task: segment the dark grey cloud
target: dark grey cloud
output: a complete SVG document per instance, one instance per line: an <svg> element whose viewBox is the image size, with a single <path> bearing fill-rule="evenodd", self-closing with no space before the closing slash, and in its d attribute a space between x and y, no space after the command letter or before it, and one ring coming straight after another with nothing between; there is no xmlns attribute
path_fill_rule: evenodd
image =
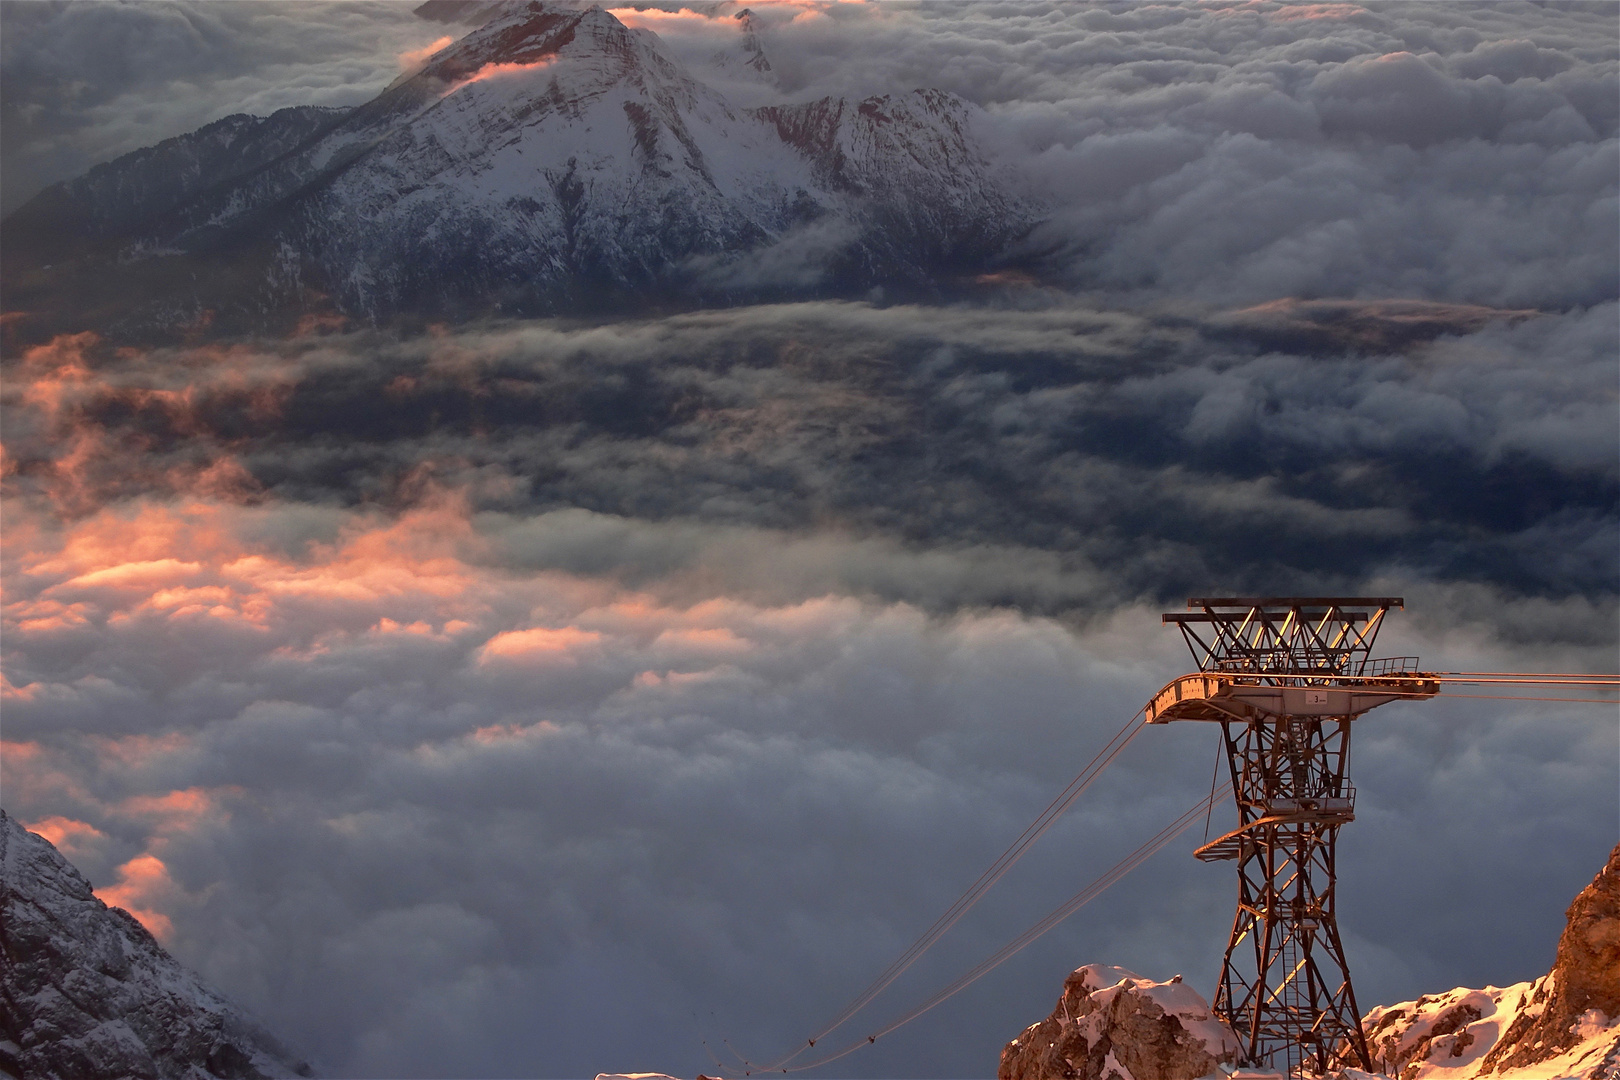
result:
<svg viewBox="0 0 1620 1080"><path fill-rule="evenodd" d="M18 408L11 448L16 478L74 513L153 488L231 496L406 506L437 486L463 491L475 509L515 517L574 509L621 518L702 523L698 531L627 545L623 573L662 575L731 528L842 531L882 561L906 546L957 550L958 592L858 574L826 584L920 604L1013 603L1052 615L1146 595L1170 599L1214 576L1235 588L1338 589L1395 565L1446 580L1482 580L1529 595L1612 594L1617 586L1608 558L1616 513L1613 305L1557 315L1411 303L1298 305L1242 310L1204 319L1110 313L1062 302L1033 309L891 307L827 303L770 306L587 326L532 322L418 339L359 334L251 347L168 351L122 359L110 348L42 350L20 364L16 402L53 395L54 411ZM613 571L610 550L587 542L574 569ZM60 381L76 363L95 365L95 380ZM1253 557L1256 531L1269 537L1266 561ZM663 550L644 571L634 561Z"/></svg>

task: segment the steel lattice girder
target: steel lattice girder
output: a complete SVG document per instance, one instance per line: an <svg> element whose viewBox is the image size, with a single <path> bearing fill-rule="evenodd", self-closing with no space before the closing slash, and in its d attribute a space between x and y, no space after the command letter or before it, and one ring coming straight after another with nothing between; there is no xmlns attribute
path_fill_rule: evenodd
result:
<svg viewBox="0 0 1620 1080"><path fill-rule="evenodd" d="M1416 657L1372 660L1371 649L1388 608L1402 606L1401 598L1194 598L1187 606L1203 610L1163 616L1180 629L1200 670L1170 682L1144 707L1148 723L1198 719L1220 723L1238 811L1238 827L1197 850L1201 860L1236 859L1240 894L1215 999L1215 1012L1233 1027L1250 1062L1284 1065L1291 1076L1325 1072L1340 1061L1372 1069L1336 918L1336 840L1339 827L1354 819L1354 790L1347 775L1351 726L1356 717L1390 700L1430 698L1441 689L1438 677L1417 671Z"/></svg>

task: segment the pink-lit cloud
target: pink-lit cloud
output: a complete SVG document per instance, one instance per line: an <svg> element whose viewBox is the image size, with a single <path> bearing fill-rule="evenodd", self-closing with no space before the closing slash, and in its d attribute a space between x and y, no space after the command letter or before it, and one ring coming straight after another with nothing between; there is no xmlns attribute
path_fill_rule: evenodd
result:
<svg viewBox="0 0 1620 1080"><path fill-rule="evenodd" d="M674 10L659 8L614 7L606 10L626 26L651 30L662 35L700 28L727 32L735 30L739 25L734 15L743 5L710 13L684 7ZM803 22L824 17L828 11L837 8L858 8L866 6L866 0L766 0L746 6L757 17L772 22Z"/></svg>
<svg viewBox="0 0 1620 1080"><path fill-rule="evenodd" d="M617 7L607 9L608 13L627 26L648 29L658 32L679 24L692 23L710 24L723 21L712 14L698 12L684 7L674 11L658 8Z"/></svg>
<svg viewBox="0 0 1620 1080"><path fill-rule="evenodd" d="M49 840L69 860L84 860L90 852L106 841L106 835L88 823L58 815L54 815L35 822L25 823L25 827Z"/></svg>
<svg viewBox="0 0 1620 1080"><path fill-rule="evenodd" d="M153 854L142 854L118 867L118 881L113 885L95 890L95 895L106 904L123 908L136 918L160 941L171 942L173 937L172 918L161 909L180 891L170 876L167 866Z"/></svg>
<svg viewBox="0 0 1620 1080"><path fill-rule="evenodd" d="M483 65L475 72L454 81L441 93L441 98L447 98L468 86L489 81L529 76L542 72L551 66L555 61L555 57L547 57L528 62L492 63Z"/></svg>
<svg viewBox="0 0 1620 1080"><path fill-rule="evenodd" d="M538 627L505 632L491 638L483 647L481 659L486 662L497 659L512 660L573 663L573 653L581 648L598 645L602 639L599 633L579 629L575 627L549 628Z"/></svg>
<svg viewBox="0 0 1620 1080"><path fill-rule="evenodd" d="M220 801L220 791L192 787L181 790L173 790L160 795L134 795L120 802L116 808L121 816L149 821L164 835L188 831L206 822L221 820L224 814ZM231 793L240 794L239 788Z"/></svg>
<svg viewBox="0 0 1620 1080"><path fill-rule="evenodd" d="M415 71L428 61L432 56L453 43L455 39L449 36L441 36L428 44L401 52L398 57L398 65L402 72Z"/></svg>
<svg viewBox="0 0 1620 1080"><path fill-rule="evenodd" d="M1280 22L1299 20L1344 20L1366 15L1368 9L1359 5L1344 3L1280 3L1266 12L1269 19Z"/></svg>

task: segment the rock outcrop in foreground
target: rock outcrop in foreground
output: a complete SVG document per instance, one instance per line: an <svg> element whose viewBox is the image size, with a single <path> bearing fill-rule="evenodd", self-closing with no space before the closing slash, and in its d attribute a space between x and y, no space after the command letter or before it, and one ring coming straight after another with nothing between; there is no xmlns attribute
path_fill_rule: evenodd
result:
<svg viewBox="0 0 1620 1080"><path fill-rule="evenodd" d="M0 1076L81 1080L108 1078L249 1080L312 1075L309 1066L292 1058L273 1038L178 963L133 916L94 897L91 886L48 840L28 831L0 809L0 1051Z"/></svg>
<svg viewBox="0 0 1620 1080"><path fill-rule="evenodd" d="M1583 1080L1612 1080L1620 1075L1620 848L1618 844L1595 879L1570 905L1551 971L1541 978L1502 988L1460 989L1372 1010L1363 1021L1375 1064L1397 1080L1436 1080L1440 1078L1579 1078Z"/></svg>
<svg viewBox="0 0 1620 1080"><path fill-rule="evenodd" d="M1069 975L1056 1008L1048 1018L1029 1027L1003 1048L997 1080L1198 1080L1236 1062L1240 1046L1228 1027L1213 1017L1208 1002L1177 975L1168 982L1153 982L1117 966L1087 965Z"/></svg>

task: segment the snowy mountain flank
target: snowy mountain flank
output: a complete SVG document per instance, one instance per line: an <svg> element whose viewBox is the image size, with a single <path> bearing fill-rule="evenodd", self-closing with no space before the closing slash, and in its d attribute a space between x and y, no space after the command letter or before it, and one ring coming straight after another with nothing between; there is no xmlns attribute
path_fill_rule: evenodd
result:
<svg viewBox="0 0 1620 1080"><path fill-rule="evenodd" d="M91 886L48 840L27 830L0 809L0 1019L0 1077L89 1079L139 1077L161 1080L249 1080L312 1075L308 1065L296 1060L265 1031L174 960L133 916L94 897Z"/></svg>
<svg viewBox="0 0 1620 1080"><path fill-rule="evenodd" d="M1613 1080L1620 1077L1620 848L1618 844L1595 879L1571 903L1551 971L1541 978L1504 988L1458 989L1372 1010L1362 1022L1378 1074L1345 1068L1339 1080ZM1176 977L1161 984L1114 966L1087 965L1071 973L1052 1015L1020 1033L1002 1051L997 1080L1202 1080L1206 1077L1274 1078L1272 1074L1235 1069L1239 1043L1225 1024L1213 1016L1207 1000Z"/></svg>
<svg viewBox="0 0 1620 1080"><path fill-rule="evenodd" d="M361 319L618 310L632 304L709 302L890 288L919 291L983 270L1035 221L1035 212L975 144L975 107L944 91L922 90L852 102L837 98L743 110L686 71L650 30L628 28L605 10L553 7L537 1L494 9L496 16L353 110L287 109L268 118L231 117L56 185L10 215L3 224L8 306L41 318L77 313L89 325L172 327L202 321L245 329L272 328L294 313L334 310ZM770 64L746 17L742 66L764 76Z"/></svg>

